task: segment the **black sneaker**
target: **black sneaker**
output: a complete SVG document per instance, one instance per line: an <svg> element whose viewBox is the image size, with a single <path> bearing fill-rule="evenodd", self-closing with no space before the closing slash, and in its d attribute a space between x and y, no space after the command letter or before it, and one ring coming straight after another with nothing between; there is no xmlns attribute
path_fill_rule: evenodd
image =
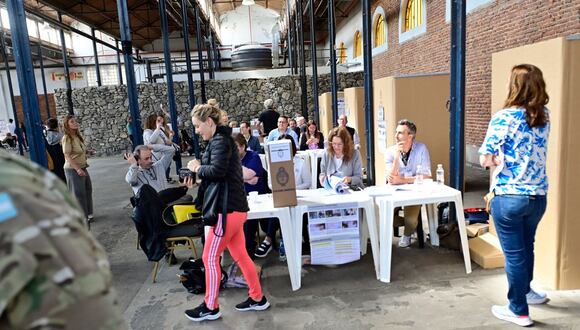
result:
<svg viewBox="0 0 580 330"><path fill-rule="evenodd" d="M272 248L272 243L269 243L265 241L263 241L260 245L256 251L254 255L257 257L261 258L266 257L273 247Z"/></svg>
<svg viewBox="0 0 580 330"><path fill-rule="evenodd" d="M205 320L215 320L221 317L221 313L220 312L219 307L213 310L211 310L206 306L205 302L204 302L194 309L186 310L185 313L186 317L191 320L197 322Z"/></svg>
<svg viewBox="0 0 580 330"><path fill-rule="evenodd" d="M236 310L241 311L260 311L268 309L270 305L265 296L263 296L263 298L258 302L255 301L251 298L250 297L245 301L235 306Z"/></svg>

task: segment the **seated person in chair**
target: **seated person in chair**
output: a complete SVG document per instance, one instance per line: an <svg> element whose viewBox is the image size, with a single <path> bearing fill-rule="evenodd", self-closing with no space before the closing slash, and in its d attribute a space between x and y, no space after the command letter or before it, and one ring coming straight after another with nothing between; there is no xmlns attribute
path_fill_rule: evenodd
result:
<svg viewBox="0 0 580 330"><path fill-rule="evenodd" d="M418 165L424 178L431 178L430 165L430 158L428 150L425 144L415 141L416 133L417 129L414 123L406 119L399 121L396 128L395 137L396 144L388 148L385 156L386 160L387 182L394 185L414 183L417 173ZM399 247L408 247L411 243L411 236L417 227L421 206L417 205L415 206L405 206L404 211L404 221L405 225L404 234L399 241Z"/></svg>
<svg viewBox="0 0 580 330"><path fill-rule="evenodd" d="M187 177L182 185L178 187L168 187L165 170L172 160L175 150L173 146L157 144L153 145L140 145L136 147L134 153L125 153L125 158L130 166L125 178L126 182L130 184L135 194L136 194L143 185L148 184L157 191L165 204L171 203L181 199L188 201L192 200L191 196L186 196L187 190L193 186L193 178ZM153 151L162 154L162 158L154 162L152 158Z"/></svg>

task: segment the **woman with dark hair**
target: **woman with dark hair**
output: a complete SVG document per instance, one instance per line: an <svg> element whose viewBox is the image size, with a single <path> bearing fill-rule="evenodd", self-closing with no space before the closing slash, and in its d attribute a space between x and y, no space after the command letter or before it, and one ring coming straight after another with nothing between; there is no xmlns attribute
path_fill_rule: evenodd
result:
<svg viewBox="0 0 580 330"><path fill-rule="evenodd" d="M60 178L66 183L66 178L64 170L65 158L63 152L61 141L64 135L63 133L58 130L58 122L56 118L49 118L47 121L47 129L45 134L46 149L52 160L53 164L53 168L51 171Z"/></svg>
<svg viewBox="0 0 580 330"><path fill-rule="evenodd" d="M300 139L300 150L324 149L324 136L317 128L316 121L310 120L307 125L305 132L301 134Z"/></svg>
<svg viewBox="0 0 580 330"><path fill-rule="evenodd" d="M152 144L153 145L172 145L171 137L170 137L164 116L160 115L152 114L147 117L146 125L143 134L143 141L144 145ZM166 175L168 183L172 183L175 181L169 176L169 171L171 164L170 162L166 170ZM153 152L153 158L155 162L160 159L164 156L158 152Z"/></svg>
<svg viewBox="0 0 580 330"><path fill-rule="evenodd" d="M341 179L343 183L355 188L364 188L362 177L362 163L359 151L355 149L353 141L348 131L342 127L338 127L331 130L328 139L328 147L326 152L321 161L321 172L319 178L320 182L324 187L324 181L333 177L337 177Z"/></svg>
<svg viewBox="0 0 580 330"><path fill-rule="evenodd" d="M532 326L533 322L529 315L528 304L542 304L548 301L546 294L532 289L530 285L533 278L534 260L534 240L537 227L546 209L548 184L546 173L547 147L550 127L548 110L545 106L549 101L541 69L529 64L523 64L512 67L508 95L502 109L492 117L483 144L479 150L481 166L496 166L489 191L495 195L491 203L491 212L505 258L505 269L509 286L508 296L509 304L504 306L494 305L491 310L495 317L522 326Z"/></svg>
<svg viewBox="0 0 580 330"><path fill-rule="evenodd" d="M85 142L79 130L80 125L74 115L67 115L64 122L64 136L62 139L62 146L65 159L64 170L68 188L77 199L83 210L88 223L90 223L93 219L92 181L87 170L88 166L87 159L87 150Z"/></svg>
<svg viewBox="0 0 580 330"><path fill-rule="evenodd" d="M249 287L249 299L235 306L238 311L263 310L267 309L270 305L263 293L255 267L245 248L245 240L243 228L247 218L248 207L246 195L244 189L241 164L235 144L228 129L220 125L221 111L216 107L207 104L195 106L192 112L192 122L198 134L208 143L201 160L193 160L188 163L187 167L202 179L195 202L198 208L202 210L207 190L217 184L221 187L228 187L226 192L221 191L216 204L219 205L217 222L209 228L204 247L203 258L205 269L206 292L204 302L194 309L188 310L184 313L190 320L197 321L218 319L221 315L219 308L218 299L221 275L220 266L220 255L227 247L233 259L240 267ZM227 214L221 214L221 208L223 204L227 204ZM227 195L227 201L222 200ZM208 211L203 209L204 214Z"/></svg>

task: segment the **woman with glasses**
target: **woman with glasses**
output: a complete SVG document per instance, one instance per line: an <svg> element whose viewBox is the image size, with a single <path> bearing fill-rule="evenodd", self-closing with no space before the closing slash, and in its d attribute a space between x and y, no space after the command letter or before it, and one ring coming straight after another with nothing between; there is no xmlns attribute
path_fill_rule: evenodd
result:
<svg viewBox="0 0 580 330"><path fill-rule="evenodd" d="M338 127L331 130L328 140L328 147L326 152L321 161L321 172L319 178L321 185L324 185L325 180L330 180L339 177L341 181L352 188L359 189L364 188L362 177L362 161L359 151L354 149L354 144L350 135L346 129L342 127Z"/></svg>

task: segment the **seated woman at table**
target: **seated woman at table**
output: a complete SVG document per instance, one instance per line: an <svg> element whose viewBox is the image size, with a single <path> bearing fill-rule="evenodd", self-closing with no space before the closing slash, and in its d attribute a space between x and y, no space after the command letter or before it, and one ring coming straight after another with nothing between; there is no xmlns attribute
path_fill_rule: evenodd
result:
<svg viewBox="0 0 580 330"><path fill-rule="evenodd" d="M235 134L233 138L236 145L239 157L241 161L242 168L242 172L246 194L255 191L259 194L267 193L264 171L259 155L255 152L248 149L247 141L242 134ZM246 221L244 225L244 230L246 249L248 251L248 255L253 258L256 246L256 242L254 238L257 231L258 221Z"/></svg>
<svg viewBox="0 0 580 330"><path fill-rule="evenodd" d="M310 120L307 125L307 128L305 132L301 134L300 139L300 150L324 149L324 139L323 135L317 128L316 121Z"/></svg>
<svg viewBox="0 0 580 330"><path fill-rule="evenodd" d="M319 178L320 182L324 187L324 181L333 177L341 178L342 182L350 186L351 188L360 189L364 188L362 177L362 161L359 151L355 149L354 144L350 135L346 129L342 127L337 127L330 131L327 150L321 161L321 172Z"/></svg>

